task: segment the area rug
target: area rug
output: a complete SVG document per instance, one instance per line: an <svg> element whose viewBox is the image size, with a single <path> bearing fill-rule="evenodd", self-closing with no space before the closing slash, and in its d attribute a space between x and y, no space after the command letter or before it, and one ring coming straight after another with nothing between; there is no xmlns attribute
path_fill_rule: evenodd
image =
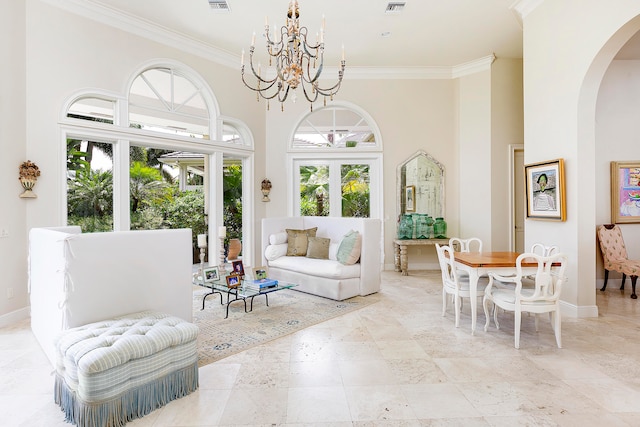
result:
<svg viewBox="0 0 640 427"><path fill-rule="evenodd" d="M226 305L221 305L219 294L206 297L204 310L202 310L202 300L207 290L194 285L193 298L193 321L200 329L198 340L199 366L203 366L250 348L301 330L308 327L367 306L379 301L377 293L364 297L357 296L344 301L337 301L292 290L282 290L268 294L270 306L266 307L264 295L256 297L253 303L253 311L245 313L243 301L235 301L230 305L229 317L225 319ZM247 310L251 309L249 300L247 300ZM226 294L222 300L226 303Z"/></svg>

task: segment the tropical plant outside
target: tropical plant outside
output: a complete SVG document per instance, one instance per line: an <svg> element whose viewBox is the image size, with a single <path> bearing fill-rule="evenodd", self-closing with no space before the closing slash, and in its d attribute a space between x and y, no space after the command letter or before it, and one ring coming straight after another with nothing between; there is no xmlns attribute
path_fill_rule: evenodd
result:
<svg viewBox="0 0 640 427"><path fill-rule="evenodd" d="M341 216L346 217L370 217L369 165L343 164L341 168ZM330 212L329 196L331 191L329 181L330 169L328 165L315 165L313 166L300 166L300 214L304 216L328 216Z"/></svg>

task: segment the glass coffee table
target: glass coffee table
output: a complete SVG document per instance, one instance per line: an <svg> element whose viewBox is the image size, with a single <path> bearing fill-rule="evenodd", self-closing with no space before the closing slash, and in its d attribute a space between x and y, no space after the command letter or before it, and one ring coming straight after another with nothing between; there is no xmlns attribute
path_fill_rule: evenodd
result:
<svg viewBox="0 0 640 427"><path fill-rule="evenodd" d="M194 277L194 284L210 289L210 292L204 295L202 301L202 311L205 307L205 302L207 297L215 294L220 294L220 301L221 305L226 305L226 312L225 319L228 318L230 304L237 301L243 301L245 309L245 313L253 311L253 302L254 298L264 294L266 305L269 306L268 297L268 293L276 292L281 290L294 288L298 285L278 280L275 286L264 288L259 288L254 284L252 279L248 279L242 278L238 286L235 287L227 285L226 278L230 273L222 273L218 280L208 281L204 281L200 276ZM251 301L249 310L247 310L247 300ZM226 304L223 300L223 294L226 294Z"/></svg>

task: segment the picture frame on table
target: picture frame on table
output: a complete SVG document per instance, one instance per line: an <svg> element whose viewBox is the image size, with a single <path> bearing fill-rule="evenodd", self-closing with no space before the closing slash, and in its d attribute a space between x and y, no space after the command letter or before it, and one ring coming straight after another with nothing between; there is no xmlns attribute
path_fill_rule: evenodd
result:
<svg viewBox="0 0 640 427"><path fill-rule="evenodd" d="M220 278L219 270L218 267L208 267L203 269L203 279L205 283L209 283L211 282L218 281Z"/></svg>
<svg viewBox="0 0 640 427"><path fill-rule="evenodd" d="M266 266L261 266L253 269L253 276L254 280L260 280L268 278L268 267Z"/></svg>
<svg viewBox="0 0 640 427"><path fill-rule="evenodd" d="M640 161L611 161L611 219L612 223L640 223Z"/></svg>
<svg viewBox="0 0 640 427"><path fill-rule="evenodd" d="M232 288L236 288L240 286L242 278L243 277L237 274L233 273L227 276L226 277L226 281L227 287Z"/></svg>
<svg viewBox="0 0 640 427"><path fill-rule="evenodd" d="M559 221L566 221L566 206L564 164L563 158L554 160L525 165L526 203L526 218L533 219Z"/></svg>
<svg viewBox="0 0 640 427"><path fill-rule="evenodd" d="M236 274L240 276L244 276L245 275L243 263L241 260L237 260L232 262L232 273Z"/></svg>
<svg viewBox="0 0 640 427"><path fill-rule="evenodd" d="M415 185L409 185L405 187L405 211L408 212L415 212L416 207L415 202Z"/></svg>

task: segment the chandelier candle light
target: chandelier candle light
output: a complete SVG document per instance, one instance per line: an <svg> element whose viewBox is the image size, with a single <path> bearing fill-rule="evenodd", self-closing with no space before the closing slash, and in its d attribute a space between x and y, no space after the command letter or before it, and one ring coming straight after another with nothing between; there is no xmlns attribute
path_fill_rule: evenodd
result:
<svg viewBox="0 0 640 427"><path fill-rule="evenodd" d="M286 24L280 28L280 34L276 35L275 26L273 30L274 39L272 40L268 19L265 17L265 29L264 36L266 40L270 67L275 62L276 75L272 79L262 73L261 64L257 63L257 72L254 64L255 36L254 32L249 53L249 65L256 85L249 84L245 78L244 49L241 58L241 71L243 83L249 88L257 93L257 101L261 97L267 100L267 109L269 109L269 100L276 98L281 104L281 110L284 110L284 102L287 98L290 90L293 90L292 99L296 102L296 89L301 86L305 97L311 104L311 108L313 112L313 103L317 100L319 95L324 96L324 106L328 96L331 100L340 88L344 73L345 65L344 47L343 45L337 84L328 88L320 88L319 81L323 68L325 19L323 15L319 37L316 33L316 43L308 42L308 27L301 27L299 21L299 9L297 0L291 0L287 12Z"/></svg>

